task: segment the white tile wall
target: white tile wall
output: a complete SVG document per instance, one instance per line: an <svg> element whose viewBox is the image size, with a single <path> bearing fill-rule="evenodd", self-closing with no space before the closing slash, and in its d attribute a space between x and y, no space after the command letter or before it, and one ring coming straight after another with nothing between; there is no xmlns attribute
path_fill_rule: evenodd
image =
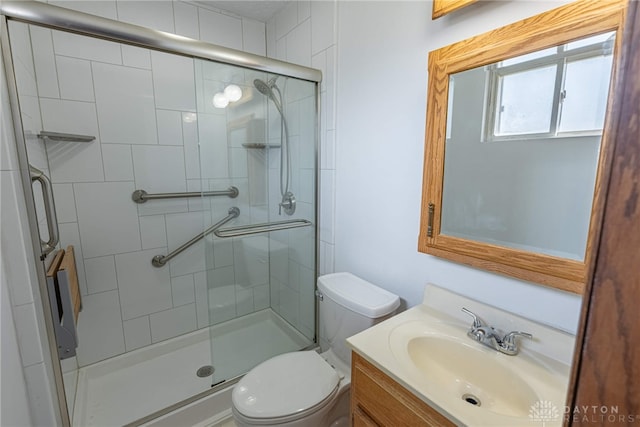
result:
<svg viewBox="0 0 640 427"><path fill-rule="evenodd" d="M123 321L126 348L127 352L151 344L151 333L149 319L148 315L133 319Z"/></svg>
<svg viewBox="0 0 640 427"><path fill-rule="evenodd" d="M101 140L105 142L139 144L157 144L156 120L152 76L150 71L140 69L93 62L92 65L94 80L96 103Z"/></svg>
<svg viewBox="0 0 640 427"><path fill-rule="evenodd" d="M192 5L187 4L183 2L173 2L174 11L175 29L177 34L195 39L199 39L199 35L198 8Z"/></svg>
<svg viewBox="0 0 640 427"><path fill-rule="evenodd" d="M101 257L85 259L84 261L88 292L89 294L102 292L117 289L118 285L116 275L114 256L104 256L106 257Z"/></svg>
<svg viewBox="0 0 640 427"><path fill-rule="evenodd" d="M241 19L207 10L200 9L199 14L200 40L213 43L226 47L237 49L242 49L242 23Z"/></svg>
<svg viewBox="0 0 640 427"><path fill-rule="evenodd" d="M331 46L336 44L336 1L312 1L311 6L312 45L311 52L313 55Z"/></svg>
<svg viewBox="0 0 640 427"><path fill-rule="evenodd" d="M123 65L138 68L151 69L151 56L149 50L133 46L123 45L121 47L122 51Z"/></svg>
<svg viewBox="0 0 640 427"><path fill-rule="evenodd" d="M59 94L58 81L51 34L51 30L39 27L31 27L30 30L33 49L33 55L37 81L38 91L39 96L44 97L48 97L59 98Z"/></svg>
<svg viewBox="0 0 640 427"><path fill-rule="evenodd" d="M287 37L287 61L306 66L311 66L311 22L307 19L301 24L297 26L291 31Z"/></svg>
<svg viewBox="0 0 640 427"><path fill-rule="evenodd" d="M196 317L195 304L189 304L177 308L155 313L150 315L152 342L156 342L164 340L190 332L197 328L197 322Z"/></svg>
<svg viewBox="0 0 640 427"><path fill-rule="evenodd" d="M132 148L133 154L133 161L135 173L135 180L137 188L145 189L148 193L154 193L186 191L184 156L182 148L170 146L135 146Z"/></svg>
<svg viewBox="0 0 640 427"><path fill-rule="evenodd" d="M86 37L64 32L54 31L53 36L54 50L57 55L67 56L113 64L122 64L122 58L120 46L117 44L98 39Z"/></svg>
<svg viewBox="0 0 640 427"><path fill-rule="evenodd" d="M141 242L138 218L136 209L131 200L131 194L134 190L133 184L129 182L106 182L100 183L74 184L79 227L84 255L88 258L134 251L141 249Z"/></svg>
<svg viewBox="0 0 640 427"><path fill-rule="evenodd" d="M171 251L175 249L201 232L206 226L210 225L209 221L203 212L190 212L188 213L166 215L166 221L168 248ZM206 240L202 240L189 248L179 256L170 261L171 275L175 277L206 270L205 251L204 245Z"/></svg>
<svg viewBox="0 0 640 427"><path fill-rule="evenodd" d="M139 218L142 242L143 249L158 248L163 248L167 246L166 228L164 215L156 215L152 216L142 216Z"/></svg>
<svg viewBox="0 0 640 427"><path fill-rule="evenodd" d="M77 217L75 205L75 197L73 191L73 184L53 184L53 189L55 196L55 200L57 219L59 223L77 222Z"/></svg>
<svg viewBox="0 0 640 427"><path fill-rule="evenodd" d="M157 268L151 265L151 259L157 254L166 254L166 252L156 249L147 250L117 255L115 257L118 285L122 310L122 319L126 320L168 309L173 307L170 275L167 267Z"/></svg>
<svg viewBox="0 0 640 427"><path fill-rule="evenodd" d="M246 287L251 287L268 283L269 279L269 239L264 236L254 236L237 239L235 239L233 244L234 250L235 284Z"/></svg>
<svg viewBox="0 0 640 427"><path fill-rule="evenodd" d="M105 181L134 181L133 164L131 149L131 146L122 144L102 144L102 157L104 168L104 173Z"/></svg>
<svg viewBox="0 0 640 427"><path fill-rule="evenodd" d="M320 197L322 202L320 208L320 238L321 240L329 243L334 242L333 214L335 210L335 194L333 190L335 187L335 171L331 170L322 170L320 177Z"/></svg>
<svg viewBox="0 0 640 427"><path fill-rule="evenodd" d="M193 59L165 53L153 51L151 55L154 88L155 92L155 103L158 108L176 110L195 111L196 105Z"/></svg>
<svg viewBox="0 0 640 427"><path fill-rule="evenodd" d="M149 28L169 32L174 32L173 2L152 0L149 1L117 0L117 10L119 20Z"/></svg>
<svg viewBox="0 0 640 427"><path fill-rule="evenodd" d="M210 320L212 324L217 324L232 319L236 316L236 300L235 285L225 285L218 287L210 288L208 293ZM227 267L215 270L214 274L217 278L224 275L224 272L219 272L217 270L221 270L230 269Z"/></svg>
<svg viewBox="0 0 640 427"><path fill-rule="evenodd" d="M265 24L249 19L244 19L243 17L242 21L243 43L245 51L259 55L264 56L266 55L265 28Z"/></svg>
<svg viewBox="0 0 640 427"><path fill-rule="evenodd" d="M182 114L180 111L162 110L157 110L156 112L158 128L158 136L159 144L166 145L183 145L182 128Z"/></svg>
<svg viewBox="0 0 640 427"><path fill-rule="evenodd" d="M269 289L269 285L260 285L262 286L257 286L253 288L254 311L264 310L270 306Z"/></svg>
<svg viewBox="0 0 640 427"><path fill-rule="evenodd" d="M187 304L194 303L195 301L194 278L192 274L171 278L173 302L174 307L182 306Z"/></svg>
<svg viewBox="0 0 640 427"><path fill-rule="evenodd" d="M201 177L206 179L221 178L229 177L228 148L226 143L227 133L225 116L205 114L198 114L198 134L200 145L200 165Z"/></svg>
<svg viewBox="0 0 640 427"><path fill-rule="evenodd" d="M254 312L254 294L252 289L246 289L242 287L236 287L236 303L235 301L236 309L236 315L239 316L245 315Z"/></svg>
<svg viewBox="0 0 640 427"><path fill-rule="evenodd" d="M199 329L210 325L209 302L207 280L207 275L210 272L202 272L193 274L194 279L197 325Z"/></svg>
<svg viewBox="0 0 640 427"><path fill-rule="evenodd" d="M125 345L120 306L119 294L117 290L83 296L83 307L78 320L78 342L81 343L77 349L77 357L79 365L82 366L120 354L125 351Z"/></svg>
<svg viewBox="0 0 640 427"><path fill-rule="evenodd" d="M200 167L199 148L198 143L199 139L198 134L198 116L194 113L182 113L182 127L185 159L186 175L187 179L195 179L200 180L201 176Z"/></svg>
<svg viewBox="0 0 640 427"><path fill-rule="evenodd" d="M90 62L85 60L61 56L57 56L56 61L56 75L59 69L58 80L60 92L61 99L91 102L95 101L92 72Z"/></svg>
<svg viewBox="0 0 640 427"><path fill-rule="evenodd" d="M281 11L277 14L275 18L276 24L276 38L279 39L283 37L296 27L295 26L298 24L298 6L297 2L291 2Z"/></svg>

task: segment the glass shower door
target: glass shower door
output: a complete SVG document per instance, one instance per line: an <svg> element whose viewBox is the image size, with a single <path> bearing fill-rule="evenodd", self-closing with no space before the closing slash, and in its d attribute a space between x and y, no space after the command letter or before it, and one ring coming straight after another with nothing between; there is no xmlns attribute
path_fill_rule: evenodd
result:
<svg viewBox="0 0 640 427"><path fill-rule="evenodd" d="M243 374L261 362L275 355L308 347L315 340L315 327L316 191L316 112L315 84L203 60L195 60L195 73L197 100L197 125L201 177L197 191L217 190L235 187L239 193L235 198L203 198L201 202L207 214L204 226L224 222L217 231L206 236L205 249L206 268L204 288L199 290L206 298L213 368L212 385Z"/></svg>

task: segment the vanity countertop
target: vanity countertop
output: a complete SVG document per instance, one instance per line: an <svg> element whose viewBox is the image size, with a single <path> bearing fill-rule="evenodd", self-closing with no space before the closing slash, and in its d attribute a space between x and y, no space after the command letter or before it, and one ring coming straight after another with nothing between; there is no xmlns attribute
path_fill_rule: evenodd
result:
<svg viewBox="0 0 640 427"><path fill-rule="evenodd" d="M347 339L352 349L422 400L458 425L499 426L546 426L562 426L574 339L573 335L523 318L432 285L426 285L424 302ZM507 331L518 330L533 333L533 341L520 340L521 352L514 356L506 355L472 340L466 335L471 323L461 311L462 307L469 308L497 328L504 327Z"/></svg>

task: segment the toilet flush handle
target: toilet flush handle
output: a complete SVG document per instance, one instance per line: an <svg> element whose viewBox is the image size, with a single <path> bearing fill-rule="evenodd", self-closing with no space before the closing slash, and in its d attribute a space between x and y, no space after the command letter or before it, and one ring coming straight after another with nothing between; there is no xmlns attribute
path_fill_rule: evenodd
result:
<svg viewBox="0 0 640 427"><path fill-rule="evenodd" d="M318 290L316 290L315 293L316 298L317 298L321 301L323 301L323 294Z"/></svg>

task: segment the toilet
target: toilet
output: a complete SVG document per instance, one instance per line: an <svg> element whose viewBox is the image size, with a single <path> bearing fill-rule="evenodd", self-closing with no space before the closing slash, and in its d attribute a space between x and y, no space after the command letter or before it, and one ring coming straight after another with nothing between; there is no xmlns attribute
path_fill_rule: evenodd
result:
<svg viewBox="0 0 640 427"><path fill-rule="evenodd" d="M349 426L349 402L351 353L345 339L393 315L400 304L399 297L349 273L335 273L318 277L318 289L321 336L327 339L329 347L325 352L308 351L292 352L276 356L258 365L244 376L234 388L232 395L232 411L236 426L335 427Z"/></svg>

